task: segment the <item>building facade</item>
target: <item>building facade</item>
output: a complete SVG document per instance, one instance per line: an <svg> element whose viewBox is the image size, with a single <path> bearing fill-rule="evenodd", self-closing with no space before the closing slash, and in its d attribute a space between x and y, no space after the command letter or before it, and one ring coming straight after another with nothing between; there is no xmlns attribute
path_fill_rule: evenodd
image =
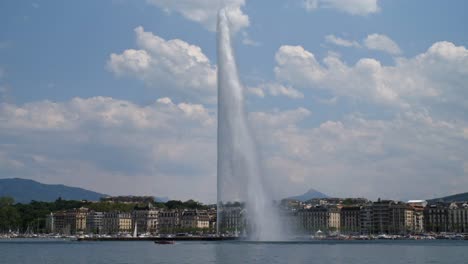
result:
<svg viewBox="0 0 468 264"><path fill-rule="evenodd" d="M196 210L186 210L182 211L181 215L180 224L181 229L209 229L209 216L207 211L205 210L198 210L194 209Z"/></svg>
<svg viewBox="0 0 468 264"><path fill-rule="evenodd" d="M159 225L159 231L162 233L174 233L180 226L180 214L179 210L167 210L163 211L160 211L158 215Z"/></svg>
<svg viewBox="0 0 468 264"><path fill-rule="evenodd" d="M467 233L468 231L468 204L467 202L459 203L453 202L455 203L451 203L448 207L448 230L449 232L460 233Z"/></svg>
<svg viewBox="0 0 468 264"><path fill-rule="evenodd" d="M341 212L340 217L341 215L340 225L341 225L340 229L341 233L346 234L352 234L361 233L361 206L346 206L341 208Z"/></svg>
<svg viewBox="0 0 468 264"><path fill-rule="evenodd" d="M339 231L341 226L340 209L336 207L328 206L316 206L308 209L304 209L298 210L297 215L299 226L300 232L312 234L316 233L318 231Z"/></svg>
<svg viewBox="0 0 468 264"><path fill-rule="evenodd" d="M219 233L226 233L239 232L241 233L245 231L247 226L246 217L246 213L245 209L239 206L232 206L228 207L226 206L221 212L221 216L220 216L223 220L218 228Z"/></svg>
<svg viewBox="0 0 468 264"><path fill-rule="evenodd" d="M102 222L103 224L103 233L106 234L130 233L133 231L133 223L131 215L131 213L114 211L112 212L108 212L104 213Z"/></svg>
<svg viewBox="0 0 468 264"><path fill-rule="evenodd" d="M87 218L86 229L88 233L99 234L101 234L103 231L103 223L104 213L102 212L90 211L87 216Z"/></svg>
<svg viewBox="0 0 468 264"><path fill-rule="evenodd" d="M431 204L426 207L424 211L425 231L430 232L448 232L449 209L447 205L439 202L435 204Z"/></svg>
<svg viewBox="0 0 468 264"><path fill-rule="evenodd" d="M159 216L160 210L153 207L150 202L147 206L143 207L136 207L132 212L132 219L138 234L148 233L155 234L159 232Z"/></svg>

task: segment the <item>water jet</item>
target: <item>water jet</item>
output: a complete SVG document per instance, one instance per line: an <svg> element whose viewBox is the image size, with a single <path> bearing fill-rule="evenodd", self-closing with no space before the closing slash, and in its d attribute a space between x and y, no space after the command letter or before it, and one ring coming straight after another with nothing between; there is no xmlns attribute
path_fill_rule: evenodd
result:
<svg viewBox="0 0 468 264"><path fill-rule="evenodd" d="M225 232L229 225L225 222L233 220L227 218L233 204L238 203L242 209L238 214L242 219L234 219L242 222L235 226L244 226L250 240L261 241L275 241L282 240L282 231L278 215L270 197L265 190L264 181L260 169L256 146L249 127L244 104L244 88L240 81L231 40L231 25L226 10L222 9L218 14L217 34L218 60L218 132L217 153L218 157L217 164L217 205L218 209L217 222L218 233Z"/></svg>

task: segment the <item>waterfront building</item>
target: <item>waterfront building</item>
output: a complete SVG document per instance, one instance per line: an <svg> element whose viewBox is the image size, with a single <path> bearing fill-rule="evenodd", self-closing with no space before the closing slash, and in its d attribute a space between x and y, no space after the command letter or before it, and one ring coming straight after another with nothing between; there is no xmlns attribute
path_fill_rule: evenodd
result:
<svg viewBox="0 0 468 264"><path fill-rule="evenodd" d="M326 207L320 206L317 206L306 209L299 210L297 214L300 224L302 231L307 233L312 234L320 230L328 230L328 211Z"/></svg>
<svg viewBox="0 0 468 264"><path fill-rule="evenodd" d="M246 227L247 227L246 217L246 213L245 209L240 206L225 206L222 212L221 213L221 217L223 220L220 224L218 232L222 233L229 232L244 232Z"/></svg>
<svg viewBox="0 0 468 264"><path fill-rule="evenodd" d="M65 215L66 215L65 211L61 211L53 213L54 228L54 232L61 234L71 235L70 234L70 226L65 224Z"/></svg>
<svg viewBox="0 0 468 264"><path fill-rule="evenodd" d="M390 234L390 204L394 201L388 200L382 200L378 199L377 201L372 203L372 220L373 226L372 233L375 234Z"/></svg>
<svg viewBox="0 0 468 264"><path fill-rule="evenodd" d="M403 235L408 233L409 229L412 224L412 214L411 209L408 209L408 205L406 203L398 201L392 201L390 204L390 224L389 228L390 230L389 234L398 234ZM407 212L411 217L409 218L409 222L407 222ZM408 223L410 226L407 226Z"/></svg>
<svg viewBox="0 0 468 264"><path fill-rule="evenodd" d="M101 234L103 231L103 223L104 213L102 212L90 211L87 216L86 229L88 233Z"/></svg>
<svg viewBox="0 0 468 264"><path fill-rule="evenodd" d="M329 217L328 224L328 228L326 228L330 231L340 231L341 223L341 212L340 208L334 207L328 207L328 213Z"/></svg>
<svg viewBox="0 0 468 264"><path fill-rule="evenodd" d="M360 207L360 233L365 235L369 235L373 233L373 215L372 204L365 204Z"/></svg>
<svg viewBox="0 0 468 264"><path fill-rule="evenodd" d="M114 211L112 212L108 212L104 213L102 222L103 224L103 233L107 234L128 233L132 232L133 230L132 218L130 213L124 212Z"/></svg>
<svg viewBox="0 0 468 264"><path fill-rule="evenodd" d="M425 209L424 212L425 230L428 232L448 232L449 210L448 206L443 203L437 203L433 204L429 204Z"/></svg>
<svg viewBox="0 0 468 264"><path fill-rule="evenodd" d="M57 212L53 215L54 229L55 232L63 234L71 235L86 232L86 220L88 212L88 208L80 208L64 211Z"/></svg>
<svg viewBox="0 0 468 264"><path fill-rule="evenodd" d="M308 209L304 209L298 210L297 215L299 224L302 231L310 234L315 234L318 230L325 231L339 231L341 225L340 222L340 209L336 207L316 206Z"/></svg>
<svg viewBox="0 0 468 264"><path fill-rule="evenodd" d="M405 205L405 227L407 233L413 233L415 230L415 212L414 208L408 205Z"/></svg>
<svg viewBox="0 0 468 264"><path fill-rule="evenodd" d="M424 226L424 209L427 205L427 201L423 200L409 200L407 203L409 207L411 207L413 211L413 226L412 231L416 233L423 233L425 229Z"/></svg>
<svg viewBox="0 0 468 264"><path fill-rule="evenodd" d="M466 202L458 203L454 202L449 205L448 216L448 232L463 233L467 233L468 231L468 203Z"/></svg>
<svg viewBox="0 0 468 264"><path fill-rule="evenodd" d="M414 219L413 222L413 231L416 233L423 233L425 229L424 226L424 207L417 206L413 206L414 213L413 214Z"/></svg>
<svg viewBox="0 0 468 264"><path fill-rule="evenodd" d="M159 232L158 227L159 229L159 211L153 207L150 202L146 207L139 207L135 208L132 213L133 225L137 225L137 233L150 233L155 234Z"/></svg>
<svg viewBox="0 0 468 264"><path fill-rule="evenodd" d="M200 210L194 209L196 210L183 210L181 214L181 218L180 222L182 230L183 229L209 229L209 218L208 214L206 210Z"/></svg>
<svg viewBox="0 0 468 264"><path fill-rule="evenodd" d="M361 206L345 206L341 208L341 212L340 217L341 217L340 222L341 227L340 228L341 233L347 234L351 234L360 233L361 231Z"/></svg>
<svg viewBox="0 0 468 264"><path fill-rule="evenodd" d="M176 232L179 227L180 229L180 214L179 210L163 210L158 213L159 232L164 233L172 233Z"/></svg>
<svg viewBox="0 0 468 264"><path fill-rule="evenodd" d="M86 224L87 216L89 209L87 208L82 208L76 209L68 212L67 216L70 218L71 226L71 233L73 234L82 233L86 231Z"/></svg>
<svg viewBox="0 0 468 264"><path fill-rule="evenodd" d="M390 200L381 200L359 204L348 202L352 199L316 199L318 204L306 203L286 203L276 204L279 208L279 216L289 231L296 233L303 233L314 234L318 231L329 232L339 232L345 234L395 234L404 235L410 233L436 232L468 233L468 202L440 203L435 203L424 206L428 203L423 200L411 200L406 203ZM216 231L217 213L216 207L205 210L180 209L174 210L156 209L149 203L146 207L135 207L131 213L115 212L96 212L83 208L54 212L45 217L46 230L50 233L59 233L67 235L90 233L108 234L131 233L136 225L139 234L146 233L157 234L185 232L200 229ZM225 207L221 213L224 220L218 228L220 233L245 234L247 225L246 213L242 204L236 203ZM330 204L339 200L344 201L337 204Z"/></svg>
<svg viewBox="0 0 468 264"><path fill-rule="evenodd" d="M208 210L209 222L209 227L211 231L212 232L216 232L217 224L217 212L216 208L211 208Z"/></svg>
<svg viewBox="0 0 468 264"><path fill-rule="evenodd" d="M409 232L412 225L412 214L411 210L406 203L390 200L382 200L378 199L378 201L372 203L372 211L373 233L376 234L399 234L403 235Z"/></svg>

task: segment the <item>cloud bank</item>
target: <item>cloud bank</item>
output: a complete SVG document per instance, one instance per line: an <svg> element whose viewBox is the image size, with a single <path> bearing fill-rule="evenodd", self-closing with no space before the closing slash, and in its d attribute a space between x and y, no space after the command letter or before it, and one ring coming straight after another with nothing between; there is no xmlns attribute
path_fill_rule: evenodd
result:
<svg viewBox="0 0 468 264"><path fill-rule="evenodd" d="M449 42L436 42L427 51L412 58L397 58L395 66L386 66L377 60L370 58L362 58L354 65L348 65L333 55L325 57L322 62L318 61L314 55L300 46L282 46L277 52L275 58L278 65L274 68L277 79L296 87L319 89L326 89L337 95L352 98L359 101L365 101L377 104L385 104L400 107L408 107L412 105L444 105L450 108L458 107L467 110L468 92L465 85L468 81L468 50L462 46L457 46Z"/></svg>

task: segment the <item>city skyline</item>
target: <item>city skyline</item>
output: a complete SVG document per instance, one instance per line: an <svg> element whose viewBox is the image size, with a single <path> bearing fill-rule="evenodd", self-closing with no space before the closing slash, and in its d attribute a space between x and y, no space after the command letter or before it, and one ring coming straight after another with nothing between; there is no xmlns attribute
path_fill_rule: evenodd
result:
<svg viewBox="0 0 468 264"><path fill-rule="evenodd" d="M211 204L216 200L216 42L215 29L216 13L222 2L230 7L229 17L236 32L234 38L239 71L246 90L249 117L257 139L265 176L276 199L303 193L312 187L334 197L361 197L403 200L440 197L468 191L468 98L468 35L464 26L468 22L464 12L468 6L467 2L362 0L339 1L329 0L274 1L270 2L242 0L169 2L160 0L122 1L73 3L54 1L13 1L0 3L0 33L0 178L21 177L54 184L60 183L110 194L157 195L184 200L192 198Z"/></svg>

